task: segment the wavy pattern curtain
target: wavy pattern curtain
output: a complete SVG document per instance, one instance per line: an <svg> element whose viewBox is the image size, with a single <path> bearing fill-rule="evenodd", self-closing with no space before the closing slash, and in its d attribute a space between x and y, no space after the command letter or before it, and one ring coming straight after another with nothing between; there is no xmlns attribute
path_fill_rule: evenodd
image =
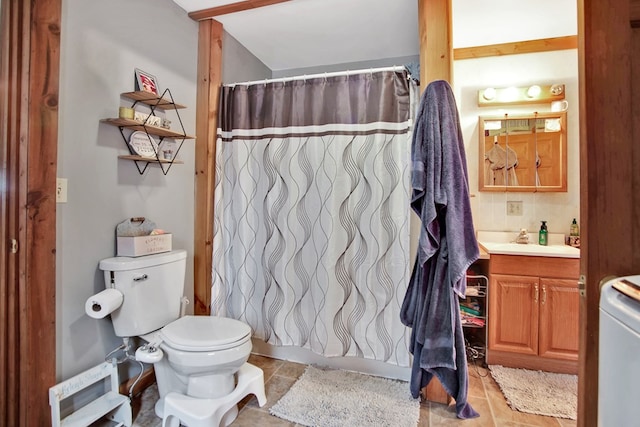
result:
<svg viewBox="0 0 640 427"><path fill-rule="evenodd" d="M353 75L223 87L217 145L213 253L212 314L235 318L250 324L256 337L274 345L303 347L323 356L352 356L382 361L401 366L409 366L408 344L410 331L400 322L399 312L409 279L409 168L412 88L405 72L381 71Z"/></svg>

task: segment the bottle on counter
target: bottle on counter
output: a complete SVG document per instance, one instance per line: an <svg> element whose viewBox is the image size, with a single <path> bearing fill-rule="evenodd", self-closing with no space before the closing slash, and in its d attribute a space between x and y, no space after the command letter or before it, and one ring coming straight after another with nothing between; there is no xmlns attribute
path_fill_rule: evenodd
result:
<svg viewBox="0 0 640 427"><path fill-rule="evenodd" d="M539 245L547 246L548 242L548 231L546 223L546 221L541 221L541 226L539 232Z"/></svg>
<svg viewBox="0 0 640 427"><path fill-rule="evenodd" d="M578 248L580 247L579 226L575 218L574 218L570 227L570 230L569 245Z"/></svg>

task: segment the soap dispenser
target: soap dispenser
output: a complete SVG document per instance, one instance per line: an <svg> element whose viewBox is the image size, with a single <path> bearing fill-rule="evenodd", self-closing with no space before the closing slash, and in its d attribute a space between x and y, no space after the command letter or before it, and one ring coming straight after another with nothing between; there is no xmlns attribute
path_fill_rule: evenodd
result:
<svg viewBox="0 0 640 427"><path fill-rule="evenodd" d="M548 242L548 232L547 228L546 221L541 221L541 226L539 232L539 245L547 246Z"/></svg>
<svg viewBox="0 0 640 427"><path fill-rule="evenodd" d="M570 227L570 233L569 242L570 246L576 247L578 248L580 247L579 226L575 218L574 218L572 223Z"/></svg>

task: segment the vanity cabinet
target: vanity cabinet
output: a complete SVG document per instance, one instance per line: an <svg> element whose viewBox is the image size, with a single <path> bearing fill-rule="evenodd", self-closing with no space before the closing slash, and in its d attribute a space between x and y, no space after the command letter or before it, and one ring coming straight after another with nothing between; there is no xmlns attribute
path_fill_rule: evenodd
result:
<svg viewBox="0 0 640 427"><path fill-rule="evenodd" d="M571 258L507 255L491 255L490 268L487 363L557 372L577 373L579 322L579 296L577 286L579 271L579 259Z"/></svg>

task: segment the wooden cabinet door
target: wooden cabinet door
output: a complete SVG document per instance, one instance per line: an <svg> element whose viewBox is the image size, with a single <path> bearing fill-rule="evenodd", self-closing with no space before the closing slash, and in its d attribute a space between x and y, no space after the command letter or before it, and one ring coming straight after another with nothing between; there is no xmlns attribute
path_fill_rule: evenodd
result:
<svg viewBox="0 0 640 427"><path fill-rule="evenodd" d="M578 356L579 334L579 297L576 280L540 278L540 285L541 289L540 302L539 352L540 356L571 360L577 360Z"/></svg>
<svg viewBox="0 0 640 427"><path fill-rule="evenodd" d="M510 275L492 274L489 293L489 349L536 355L538 354L538 329L539 313L538 309L539 291L539 279L535 277Z"/></svg>

